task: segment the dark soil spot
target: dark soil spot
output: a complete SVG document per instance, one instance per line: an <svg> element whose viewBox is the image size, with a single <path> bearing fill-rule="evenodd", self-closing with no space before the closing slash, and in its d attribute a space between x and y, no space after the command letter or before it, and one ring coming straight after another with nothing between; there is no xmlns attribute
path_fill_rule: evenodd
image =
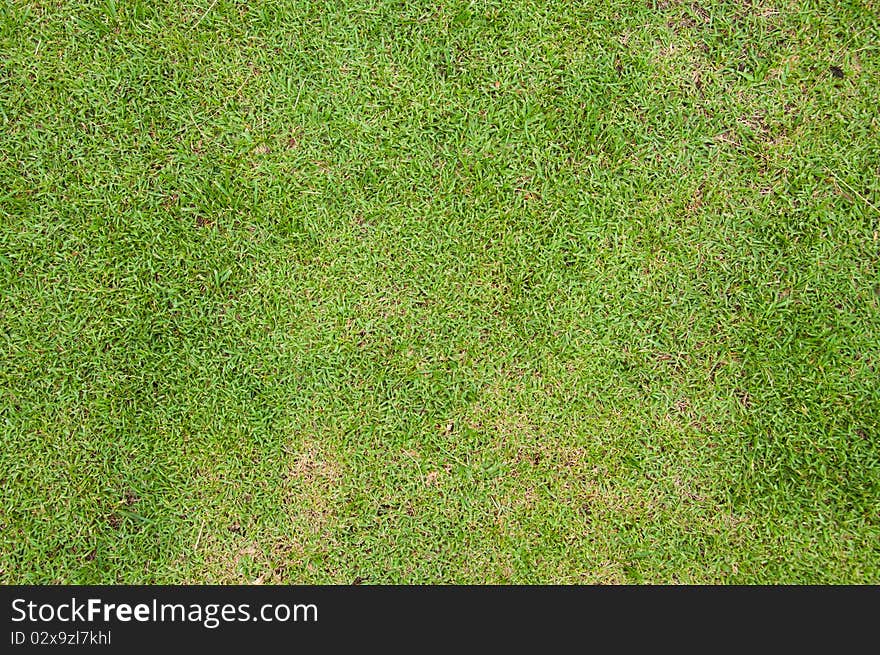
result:
<svg viewBox="0 0 880 655"><path fill-rule="evenodd" d="M711 16L708 11L704 8L699 4L699 3L695 2L691 4L691 10L703 20L703 22L707 22L710 20Z"/></svg>
<svg viewBox="0 0 880 655"><path fill-rule="evenodd" d="M844 72L839 66L832 65L830 67L830 71L833 77L837 79L842 79L846 76Z"/></svg>

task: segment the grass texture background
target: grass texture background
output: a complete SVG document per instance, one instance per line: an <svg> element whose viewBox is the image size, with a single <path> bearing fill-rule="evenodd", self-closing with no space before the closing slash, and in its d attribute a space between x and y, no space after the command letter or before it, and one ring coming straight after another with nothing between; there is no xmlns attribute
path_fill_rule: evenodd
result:
<svg viewBox="0 0 880 655"><path fill-rule="evenodd" d="M537 2L311 1L80 2L3 0L0 11L0 580L7 583L438 583L880 583L880 5L870 1Z"/></svg>

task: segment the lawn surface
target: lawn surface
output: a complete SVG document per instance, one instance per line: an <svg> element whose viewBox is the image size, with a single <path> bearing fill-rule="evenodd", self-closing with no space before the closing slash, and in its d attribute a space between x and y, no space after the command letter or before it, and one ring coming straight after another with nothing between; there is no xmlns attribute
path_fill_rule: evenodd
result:
<svg viewBox="0 0 880 655"><path fill-rule="evenodd" d="M879 583L880 566L880 5L872 1L546 2L284 1L92 2L2 0L0 27L0 582L619 583Z"/></svg>

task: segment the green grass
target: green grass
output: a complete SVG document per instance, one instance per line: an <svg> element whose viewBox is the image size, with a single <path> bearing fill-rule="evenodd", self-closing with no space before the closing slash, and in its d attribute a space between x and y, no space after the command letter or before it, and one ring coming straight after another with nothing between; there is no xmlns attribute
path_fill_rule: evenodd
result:
<svg viewBox="0 0 880 655"><path fill-rule="evenodd" d="M8 583L181 583L185 582L384 583L879 583L880 574L880 4L864 1L547 2L535 0L429 3L406 0L91 2L1 0L0 25L0 581Z"/></svg>

